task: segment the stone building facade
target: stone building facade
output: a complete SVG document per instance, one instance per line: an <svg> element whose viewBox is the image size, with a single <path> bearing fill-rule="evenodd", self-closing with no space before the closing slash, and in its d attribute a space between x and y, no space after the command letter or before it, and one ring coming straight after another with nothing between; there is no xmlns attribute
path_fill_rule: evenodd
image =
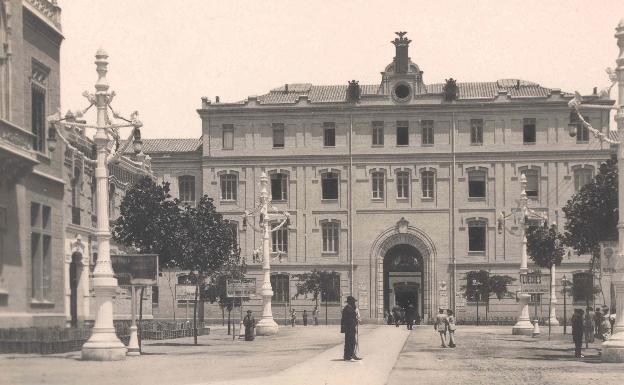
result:
<svg viewBox="0 0 624 385"><path fill-rule="evenodd" d="M0 327L64 325L63 248L64 237L62 155L48 151L46 140L46 115L60 107L59 61L60 47L63 38L60 22L60 10L55 1L3 0L0 4Z"/></svg>
<svg viewBox="0 0 624 385"><path fill-rule="evenodd" d="M240 215L256 205L262 172L270 177L272 205L291 214L290 226L272 235L272 251L282 256L272 264L275 315L282 314L285 307L312 310L312 301L296 297L296 274L316 269L335 271L340 294L329 299L335 318L347 294L357 297L362 315L373 322L383 320L384 310L413 303L425 320L431 318L440 306L456 309L459 319L475 319L476 305L461 296L468 271L481 269L518 278L521 249L520 239L507 231L497 233L497 218L502 211L511 212L518 206L521 173L526 175L530 206L563 229L565 218L561 208L576 190L591 181L599 166L611 154L608 146L589 139L587 130L579 124L575 138L569 137L570 110L567 104L573 94L520 79L503 79L489 82L461 83L450 79L443 83L426 84L422 70L408 56L409 41L402 32L394 41L396 52L393 61L383 70L380 84L360 85L355 80L343 85L286 84L265 94L232 103L212 102L204 97L198 113L202 121L202 140L178 141L179 149L162 141L152 154L155 175L168 181L189 199L197 199L200 193L213 197L220 211L234 223L242 253L247 259L249 276L257 278L258 290L261 284L260 264L253 261L252 251L260 246L261 236L242 226ZM587 274L588 258L569 254L558 271L557 282L564 273L570 278ZM490 300L489 316L511 319L518 315L515 295L499 300ZM585 109L586 119L606 133L609 129L609 115L602 109ZM548 317L546 294L532 298L538 317ZM595 104L612 105L608 96L595 94L583 97ZM259 309L260 299L250 299L245 306ZM509 220L506 225L512 232L518 225ZM557 314L561 316L563 304L559 300Z"/></svg>

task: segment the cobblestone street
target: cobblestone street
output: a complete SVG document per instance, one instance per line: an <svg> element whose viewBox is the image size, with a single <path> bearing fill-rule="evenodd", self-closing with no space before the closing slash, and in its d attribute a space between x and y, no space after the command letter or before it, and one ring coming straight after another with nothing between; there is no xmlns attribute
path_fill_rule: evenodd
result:
<svg viewBox="0 0 624 385"><path fill-rule="evenodd" d="M456 349L441 348L436 334L431 326L419 326L409 334L404 328L364 325L360 334L360 351L365 360L358 362L342 362L342 337L337 326L282 328L277 336L258 338L253 342L233 341L223 328L217 328L208 336L199 337L200 346L193 346L191 338L146 342L143 356L120 362L91 362L79 361L79 352L47 356L25 355L0 355L0 384L108 384L121 380L134 384L230 384L245 385L274 384L376 384L401 385L417 382L430 384L440 380L447 384L563 384L567 385L592 383L619 384L624 364L601 364L596 343L584 351L585 358L579 362L574 359L570 335L562 336L560 327L555 330L549 342L546 328L539 338L510 335L510 327L485 327L463 326L458 329L458 345Z"/></svg>

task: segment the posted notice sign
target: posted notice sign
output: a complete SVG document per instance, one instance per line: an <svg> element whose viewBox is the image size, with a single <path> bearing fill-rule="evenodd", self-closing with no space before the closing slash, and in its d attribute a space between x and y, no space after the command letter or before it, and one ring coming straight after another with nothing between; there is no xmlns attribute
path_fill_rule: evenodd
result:
<svg viewBox="0 0 624 385"><path fill-rule="evenodd" d="M120 286L129 285L142 285L146 286L157 285L158 269L158 254L119 254L110 256L113 270Z"/></svg>
<svg viewBox="0 0 624 385"><path fill-rule="evenodd" d="M227 279L226 286L226 293L228 297L252 297L256 295L256 278L244 278L242 279Z"/></svg>
<svg viewBox="0 0 624 385"><path fill-rule="evenodd" d="M543 275L539 272L530 272L532 273L520 274L520 293L549 293L549 276Z"/></svg>

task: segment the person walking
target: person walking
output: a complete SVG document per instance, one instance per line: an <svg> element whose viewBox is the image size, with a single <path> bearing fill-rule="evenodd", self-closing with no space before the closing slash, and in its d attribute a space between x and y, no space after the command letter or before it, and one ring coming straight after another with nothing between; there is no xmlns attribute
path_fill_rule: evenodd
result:
<svg viewBox="0 0 624 385"><path fill-rule="evenodd" d="M595 338L600 338L600 326L602 322L602 319L603 315L601 309L602 308L596 307L595 310L593 318L594 320L594 334Z"/></svg>
<svg viewBox="0 0 624 385"><path fill-rule="evenodd" d="M581 354L582 350L584 327L584 318L582 309L575 309L571 320L572 326L572 332L573 340L575 347L575 357L578 359L585 357Z"/></svg>
<svg viewBox="0 0 624 385"><path fill-rule="evenodd" d="M389 325L393 325L394 323L394 318L391 312L390 311L386 311L387 315L387 324Z"/></svg>
<svg viewBox="0 0 624 385"><path fill-rule="evenodd" d="M291 326L294 327L295 327L296 321L296 311L293 307L293 309L291 309Z"/></svg>
<svg viewBox="0 0 624 385"><path fill-rule="evenodd" d="M436 316L434 325L434 329L439 333L441 342L441 347L446 348L446 336L448 325L448 321L447 317L443 308L439 308L439 312Z"/></svg>
<svg viewBox="0 0 624 385"><path fill-rule="evenodd" d="M252 314L252 310L247 310L247 314L243 320L243 324L245 328L245 341L253 341L255 337L254 328L255 330L256 323L255 319Z"/></svg>
<svg viewBox="0 0 624 385"><path fill-rule="evenodd" d="M313 315L314 325L317 326L319 325L318 320L318 315L319 311L318 310L318 306L315 306L315 307L312 314Z"/></svg>
<svg viewBox="0 0 624 385"><path fill-rule="evenodd" d="M448 309L447 312L447 323L449 339L448 346L451 348L455 348L456 346L455 342L454 335L456 328L456 324L454 315L452 310Z"/></svg>
<svg viewBox="0 0 624 385"><path fill-rule="evenodd" d="M307 310L304 310L302 315L303 325L303 326L307 326L308 319Z"/></svg>
<svg viewBox="0 0 624 385"><path fill-rule="evenodd" d="M343 359L346 361L359 360L360 358L355 355L356 340L357 332L357 318L356 301L353 296L347 296L347 303L342 311L341 324L341 333L345 334L345 338Z"/></svg>
<svg viewBox="0 0 624 385"><path fill-rule="evenodd" d="M588 344L594 342L595 338L595 326L594 313L592 307L587 307L587 311L584 317L584 325L585 329L583 334L584 334L586 344L586 348L588 348Z"/></svg>
<svg viewBox="0 0 624 385"><path fill-rule="evenodd" d="M400 321L400 313L399 308L395 306L392 310L393 318L394 322L396 327L399 327Z"/></svg>
<svg viewBox="0 0 624 385"><path fill-rule="evenodd" d="M609 316L609 320L611 332L611 335L615 334L614 333L614 327L616 319L616 309L612 307Z"/></svg>

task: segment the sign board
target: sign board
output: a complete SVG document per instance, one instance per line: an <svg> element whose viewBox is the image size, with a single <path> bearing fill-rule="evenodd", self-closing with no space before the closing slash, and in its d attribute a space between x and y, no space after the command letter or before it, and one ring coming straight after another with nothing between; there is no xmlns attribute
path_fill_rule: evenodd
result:
<svg viewBox="0 0 624 385"><path fill-rule="evenodd" d="M196 286L194 285L190 285L178 284L177 283L175 292L176 296L176 300L184 300L191 301L195 299L195 294Z"/></svg>
<svg viewBox="0 0 624 385"><path fill-rule="evenodd" d="M117 255L111 255L112 268L120 286L129 285L149 286L153 285L157 285L158 271L158 254L119 254Z"/></svg>
<svg viewBox="0 0 624 385"><path fill-rule="evenodd" d="M362 310L367 310L369 306L369 302L368 291L366 290L359 290L358 295L358 307Z"/></svg>
<svg viewBox="0 0 624 385"><path fill-rule="evenodd" d="M524 274L520 274L520 293L549 293L549 284L550 284L548 275L542 275L541 272L532 272Z"/></svg>
<svg viewBox="0 0 624 385"><path fill-rule="evenodd" d="M228 297L252 297L256 295L256 278L244 278L242 279L227 279L226 286L226 293Z"/></svg>

